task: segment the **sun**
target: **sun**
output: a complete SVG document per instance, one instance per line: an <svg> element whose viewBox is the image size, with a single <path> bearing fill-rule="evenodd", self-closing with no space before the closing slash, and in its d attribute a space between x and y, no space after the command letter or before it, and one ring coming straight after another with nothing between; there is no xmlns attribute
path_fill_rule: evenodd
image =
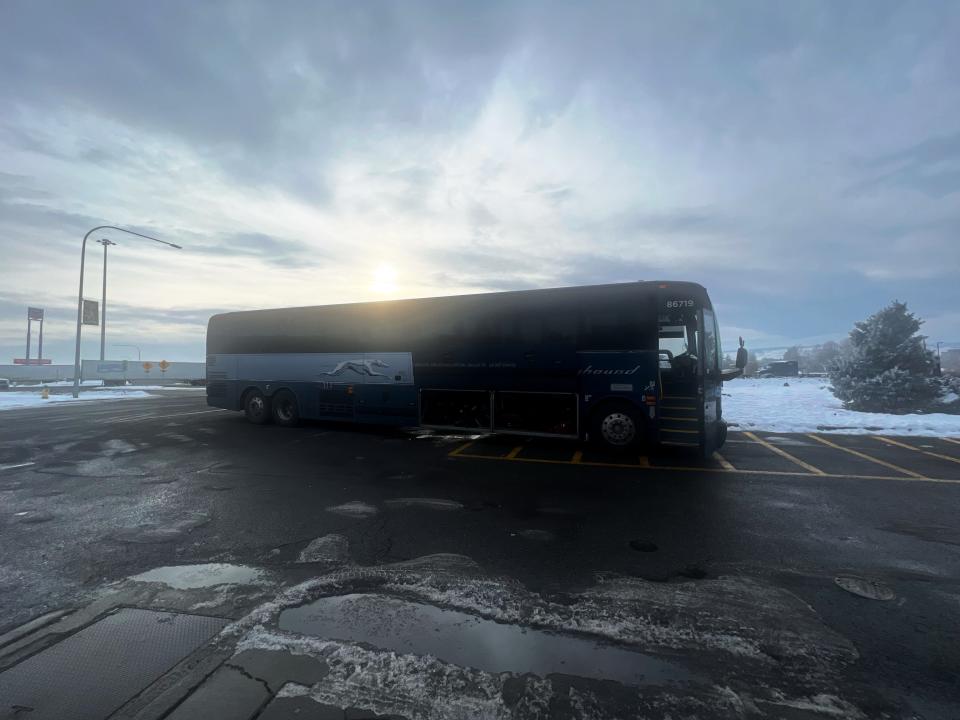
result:
<svg viewBox="0 0 960 720"><path fill-rule="evenodd" d="M374 270L370 289L379 294L390 294L396 291L397 287L396 283L397 275L396 271L390 264L382 264Z"/></svg>

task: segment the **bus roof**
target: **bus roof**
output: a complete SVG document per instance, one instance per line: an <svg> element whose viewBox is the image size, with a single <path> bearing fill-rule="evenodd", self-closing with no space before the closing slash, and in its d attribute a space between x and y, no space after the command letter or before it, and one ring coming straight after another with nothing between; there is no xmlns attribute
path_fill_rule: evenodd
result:
<svg viewBox="0 0 960 720"><path fill-rule="evenodd" d="M668 294L675 292L695 300L698 307L713 309L706 290L701 284L687 281L656 280L577 286L564 286L552 288L514 290L414 298L338 303L324 305L302 306L232 311L213 315L210 320L227 316L264 313L269 314L285 311L304 311L323 308L343 308L367 306L385 306L398 303L428 303L432 301L481 299L493 301L522 296L537 296L546 300L551 296L563 297L576 294L619 293L655 294L658 290Z"/></svg>

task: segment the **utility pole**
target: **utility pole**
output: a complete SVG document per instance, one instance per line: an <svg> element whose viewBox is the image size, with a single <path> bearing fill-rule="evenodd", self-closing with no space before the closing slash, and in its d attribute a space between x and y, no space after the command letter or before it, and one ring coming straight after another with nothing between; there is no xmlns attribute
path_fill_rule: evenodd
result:
<svg viewBox="0 0 960 720"><path fill-rule="evenodd" d="M940 349L941 345L943 344L941 340L936 343L937 357L937 361L936 376L938 377L942 376L941 352Z"/></svg>
<svg viewBox="0 0 960 720"><path fill-rule="evenodd" d="M115 245L117 244L105 238L98 241L103 247L104 258L103 263L102 291L101 312L101 333L100 356L100 361L105 361L105 338L106 316L106 297L107 275L107 250L109 245Z"/></svg>

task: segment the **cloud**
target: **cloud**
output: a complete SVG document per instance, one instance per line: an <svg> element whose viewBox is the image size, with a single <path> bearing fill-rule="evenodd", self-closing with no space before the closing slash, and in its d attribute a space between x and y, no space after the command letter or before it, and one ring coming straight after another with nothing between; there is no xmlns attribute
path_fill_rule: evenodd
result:
<svg viewBox="0 0 960 720"><path fill-rule="evenodd" d="M179 253L126 238L110 254L109 284L119 323L163 322L163 337L198 337L206 310L372 300L371 275L382 265L396 273L399 295L417 296L650 278L691 279L706 285L720 310L721 325L754 329L757 338L802 338L842 332L897 294L915 299L919 314L945 317L937 332L960 336L960 327L941 311L960 304L956 228L960 226L960 93L954 71L960 64L960 8L955 3L809 2L796 4L606 3L583 6L540 2L319 4L165 2L137 8L103 0L83 3L11 4L0 29L0 301L0 324L12 353L23 304L61 298L68 311L77 282L78 241L89 227L106 223L135 228L185 246ZM100 256L87 254L88 287L99 287Z"/></svg>

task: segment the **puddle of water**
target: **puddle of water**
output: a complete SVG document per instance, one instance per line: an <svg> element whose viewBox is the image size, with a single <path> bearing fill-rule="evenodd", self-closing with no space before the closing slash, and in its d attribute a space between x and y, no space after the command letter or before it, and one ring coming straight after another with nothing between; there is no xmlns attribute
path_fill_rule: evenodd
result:
<svg viewBox="0 0 960 720"><path fill-rule="evenodd" d="M334 640L366 643L381 649L407 654L430 655L449 663L491 672L533 673L543 676L554 673L617 681L628 685L663 685L696 680L695 676L677 665L640 653L577 637L559 635L515 625L503 624L461 612L374 594L349 594L323 598L303 606L284 610L279 617L279 627L283 630Z"/></svg>
<svg viewBox="0 0 960 720"><path fill-rule="evenodd" d="M160 567L129 578L136 581L163 583L175 589L189 589L238 584L256 584L263 579L264 574L262 570L246 566L217 563Z"/></svg>

